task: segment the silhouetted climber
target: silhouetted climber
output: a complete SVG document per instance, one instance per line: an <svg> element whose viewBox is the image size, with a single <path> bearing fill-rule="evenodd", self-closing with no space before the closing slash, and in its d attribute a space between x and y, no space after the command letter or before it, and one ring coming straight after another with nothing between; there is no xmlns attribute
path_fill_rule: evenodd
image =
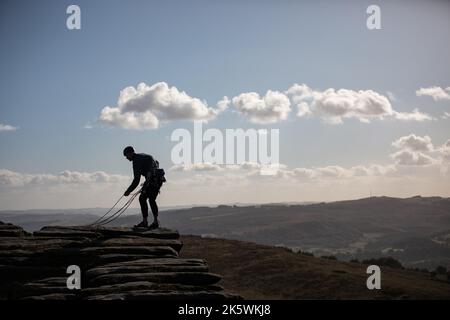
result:
<svg viewBox="0 0 450 320"><path fill-rule="evenodd" d="M128 160L133 162L133 168L134 178L131 184L125 192L123 196L128 196L139 184L141 176L145 176L146 180L143 186L141 195L139 197L143 221L134 227L147 227L153 229L159 227L158 214L158 207L156 201L156 199L160 191L161 186L166 180L164 176L164 170L159 168L159 162L157 161L150 155L142 153L136 154L132 146L127 146L123 151L124 155ZM147 198L149 201L154 220L152 224L148 227L148 211Z"/></svg>

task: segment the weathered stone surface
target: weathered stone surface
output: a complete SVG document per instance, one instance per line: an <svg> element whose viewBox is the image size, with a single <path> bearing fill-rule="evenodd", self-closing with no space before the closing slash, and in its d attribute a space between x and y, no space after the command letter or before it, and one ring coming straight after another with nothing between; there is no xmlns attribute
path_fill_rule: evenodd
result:
<svg viewBox="0 0 450 320"><path fill-rule="evenodd" d="M16 225L14 225L10 223L5 223L1 221L0 222L0 229L3 230L14 229L14 230L18 229L22 229L23 230L22 228Z"/></svg>
<svg viewBox="0 0 450 320"><path fill-rule="evenodd" d="M135 236L158 239L179 239L179 234L177 231L165 228L161 228L149 230L147 229L133 230L132 228L124 227L83 226L45 226L37 233L42 232L66 233L68 234L73 233L75 234L83 232L90 232L100 234L106 237L112 238L112 237Z"/></svg>
<svg viewBox="0 0 450 320"><path fill-rule="evenodd" d="M124 266L141 266L162 265L182 265L187 266L206 265L205 260L201 259L186 259L178 258L180 259L164 258L153 258L149 259L141 259L116 263L111 263L103 266L105 267Z"/></svg>
<svg viewBox="0 0 450 320"><path fill-rule="evenodd" d="M99 276L92 279L89 281L94 285L99 285L123 283L135 281L147 281L161 283L176 283L194 285L210 285L216 283L221 280L220 276L212 273L200 272L166 272L168 273L156 272L149 273L137 273L115 274L108 274Z"/></svg>
<svg viewBox="0 0 450 320"><path fill-rule="evenodd" d="M31 256L33 253L33 251L29 250L15 249L17 250L0 250L0 257L24 257Z"/></svg>
<svg viewBox="0 0 450 320"><path fill-rule="evenodd" d="M42 231L33 232L34 236L46 237L61 238L69 238L82 237L90 239L93 239L101 237L99 233L87 231L67 230L68 231L60 230L40 230Z"/></svg>
<svg viewBox="0 0 450 320"><path fill-rule="evenodd" d="M171 272L207 272L209 271L207 266L178 266L156 265L151 266L128 266L106 267L99 267L91 269L86 272L86 277L93 278L101 275L110 274L115 274L138 273Z"/></svg>
<svg viewBox="0 0 450 320"><path fill-rule="evenodd" d="M63 247L80 245L83 243L87 243L87 238L65 239L42 237L24 237L20 238L12 237L5 237L1 239L0 246L0 251L7 250L9 251L14 250L32 250L34 254L37 251L41 250L45 250L53 248L59 248Z"/></svg>
<svg viewBox="0 0 450 320"><path fill-rule="evenodd" d="M38 284L42 284L54 286L65 286L66 284L67 278L65 277L49 277L47 278L39 279L32 283Z"/></svg>
<svg viewBox="0 0 450 320"><path fill-rule="evenodd" d="M23 265L26 264L29 258L24 256L20 257L1 257L0 255L0 265L17 266Z"/></svg>
<svg viewBox="0 0 450 320"><path fill-rule="evenodd" d="M125 254L104 254L106 255L101 255L95 258L94 263L96 265L103 265L111 263L118 263L131 261L135 260L150 259L164 258L171 259L178 257L174 254L159 255L155 255L147 254L149 255Z"/></svg>
<svg viewBox="0 0 450 320"><path fill-rule="evenodd" d="M0 237L19 237L23 236L23 232L20 230L0 230Z"/></svg>
<svg viewBox="0 0 450 320"><path fill-rule="evenodd" d="M179 253L182 247L182 242L178 240L170 239L161 239L145 238L134 236L123 236L123 237L104 240L98 241L98 245L106 247L109 246L146 246L150 247L161 246L168 246L172 248Z"/></svg>
<svg viewBox="0 0 450 320"><path fill-rule="evenodd" d="M118 294L114 294L91 296L88 297L87 300L210 300L239 299L238 296L222 292L198 291L191 291L193 292L185 291L159 292L142 290L140 291L132 291L125 293Z"/></svg>
<svg viewBox="0 0 450 320"><path fill-rule="evenodd" d="M0 283L4 283L10 281L11 279L20 280L25 280L46 277L56 274L59 274L65 272L64 268L60 267L42 266L38 267L34 266L27 266L5 265L0 265Z"/></svg>
<svg viewBox="0 0 450 320"><path fill-rule="evenodd" d="M20 289L17 294L20 296L27 296L44 295L56 293L69 294L74 294L74 291L67 288L66 282L66 278L47 278L34 282L30 282L23 285Z"/></svg>
<svg viewBox="0 0 450 320"><path fill-rule="evenodd" d="M223 291L223 287L217 285L201 286L185 285L181 284L161 283L157 283L146 281L138 281L136 282L130 282L122 284L117 284L107 285L91 288L84 289L82 293L84 296L114 294L132 291L145 290L149 291L153 290L158 291L204 291Z"/></svg>
<svg viewBox="0 0 450 320"><path fill-rule="evenodd" d="M91 247L85 248L80 250L80 254L94 255L111 254L125 254L156 255L156 256L161 255L166 255L168 254L177 255L176 251L170 247L166 246L167 247L158 247L132 246L116 247L110 246L112 247Z"/></svg>
<svg viewBox="0 0 450 320"><path fill-rule="evenodd" d="M117 228L82 226L78 227L52 226L45 227L31 235L26 233L19 227L0 223L0 228L7 236L2 237L0 244L0 299L55 300L64 300L83 299L90 300L103 299L107 300L138 299L227 299L236 297L226 292L217 283L222 279L218 275L210 273L206 261L202 259L179 259L178 254L182 247L178 232L170 229L141 230L137 231L130 228ZM68 290L66 283L67 279L66 268L73 264L80 266L82 274L81 290Z"/></svg>
<svg viewBox="0 0 450 320"><path fill-rule="evenodd" d="M50 294L40 295L32 296L28 296L21 299L23 300L73 300L77 299L77 295L75 294L74 294L52 293Z"/></svg>
<svg viewBox="0 0 450 320"><path fill-rule="evenodd" d="M33 296L37 296L53 294L68 294L66 293L70 291L69 290L66 286L61 287L53 286L49 286L33 284L27 284L22 288L23 292L23 295L26 297ZM20 296L20 292L19 290L19 294Z"/></svg>
<svg viewBox="0 0 450 320"><path fill-rule="evenodd" d="M136 232L131 229L127 228L101 228L96 230L101 233L107 237L117 237L130 235L148 238L161 239L179 239L179 232L164 228L161 228L145 231Z"/></svg>
<svg viewBox="0 0 450 320"><path fill-rule="evenodd" d="M22 237L30 234L25 231L21 227L7 223L4 223L0 221L0 237Z"/></svg>

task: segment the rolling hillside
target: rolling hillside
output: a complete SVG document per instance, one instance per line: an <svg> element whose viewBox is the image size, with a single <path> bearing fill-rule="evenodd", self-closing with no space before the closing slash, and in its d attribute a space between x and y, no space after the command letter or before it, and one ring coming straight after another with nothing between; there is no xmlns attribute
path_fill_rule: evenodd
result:
<svg viewBox="0 0 450 320"><path fill-rule="evenodd" d="M180 237L184 245L180 257L187 258L202 255L207 261L211 271L222 275L222 285L227 290L248 299L450 299L450 283L433 279L429 274L385 267L381 267L381 290L368 290L366 286L366 280L368 276L366 272L367 265L319 258L291 252L286 249L233 240L202 238L198 236L186 235Z"/></svg>
<svg viewBox="0 0 450 320"><path fill-rule="evenodd" d="M295 250L307 251L319 255L335 255L341 260L364 259L391 256L398 260L406 267L433 270L440 265L450 269L450 198L416 196L411 198L376 197L327 203L303 204L223 205L212 207L205 206L192 208L160 211L160 219L163 226L179 230L183 234L205 235L211 237L240 240L275 246L285 246ZM0 212L0 220L17 224L29 231L37 230L46 225L78 225L91 222L107 210L99 209L71 210ZM131 226L140 220L138 208L130 208L126 215L115 221L111 226Z"/></svg>

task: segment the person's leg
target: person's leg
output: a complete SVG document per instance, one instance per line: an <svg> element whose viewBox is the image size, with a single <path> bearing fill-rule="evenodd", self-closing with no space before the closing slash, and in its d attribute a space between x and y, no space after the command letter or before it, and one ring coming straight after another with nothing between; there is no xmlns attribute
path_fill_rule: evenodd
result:
<svg viewBox="0 0 450 320"><path fill-rule="evenodd" d="M153 224L159 225L158 216L158 207L156 201L156 199L158 195L158 190L151 190L151 192L149 194L149 198L150 208L151 208L154 220Z"/></svg>
<svg viewBox="0 0 450 320"><path fill-rule="evenodd" d="M145 193L141 193L139 197L139 202L141 207L141 211L144 223L147 223L148 214L148 210L147 199L148 195Z"/></svg>

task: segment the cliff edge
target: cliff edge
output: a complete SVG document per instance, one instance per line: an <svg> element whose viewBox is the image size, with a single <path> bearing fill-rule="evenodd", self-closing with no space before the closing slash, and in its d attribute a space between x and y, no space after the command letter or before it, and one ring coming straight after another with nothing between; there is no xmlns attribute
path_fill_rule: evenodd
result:
<svg viewBox="0 0 450 320"><path fill-rule="evenodd" d="M79 227L46 226L30 235L20 227L0 222L0 299L55 300L117 300L140 299L239 299L239 296L226 292L218 283L222 277L210 272L207 262L203 259L193 258L185 259L178 257L183 244L177 231L163 228L152 230L135 231L129 228ZM78 266L80 270L80 289L68 289L67 280L72 274L66 269L72 265Z"/></svg>

